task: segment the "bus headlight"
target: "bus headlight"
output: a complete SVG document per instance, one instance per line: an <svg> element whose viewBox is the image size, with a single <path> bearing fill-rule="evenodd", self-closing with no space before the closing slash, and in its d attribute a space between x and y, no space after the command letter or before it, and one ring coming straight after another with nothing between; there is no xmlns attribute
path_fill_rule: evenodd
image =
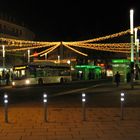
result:
<svg viewBox="0 0 140 140"><path fill-rule="evenodd" d="M30 80L26 80L25 83L26 84L30 84Z"/></svg>
<svg viewBox="0 0 140 140"><path fill-rule="evenodd" d="M12 86L15 86L15 82L12 82Z"/></svg>

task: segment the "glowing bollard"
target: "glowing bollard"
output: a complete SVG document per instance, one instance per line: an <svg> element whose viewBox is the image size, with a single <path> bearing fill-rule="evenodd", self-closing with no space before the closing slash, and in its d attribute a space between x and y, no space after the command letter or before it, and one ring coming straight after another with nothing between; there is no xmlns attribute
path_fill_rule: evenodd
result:
<svg viewBox="0 0 140 140"><path fill-rule="evenodd" d="M7 93L4 93L4 110L5 122L8 123L8 97Z"/></svg>
<svg viewBox="0 0 140 140"><path fill-rule="evenodd" d="M86 94L84 93L82 93L82 102L83 114L83 121L86 121L86 109L85 104L86 100L85 96L86 98Z"/></svg>
<svg viewBox="0 0 140 140"><path fill-rule="evenodd" d="M44 91L43 97L44 109L44 121L47 122L48 121L47 114L47 95Z"/></svg>
<svg viewBox="0 0 140 140"><path fill-rule="evenodd" d="M121 120L124 120L124 98L125 94L123 93L121 93L121 98L120 96L121 104Z"/></svg>

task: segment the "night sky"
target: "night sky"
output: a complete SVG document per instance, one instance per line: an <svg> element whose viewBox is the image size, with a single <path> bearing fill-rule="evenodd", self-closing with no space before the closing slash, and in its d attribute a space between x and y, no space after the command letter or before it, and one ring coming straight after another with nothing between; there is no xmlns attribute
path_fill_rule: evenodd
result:
<svg viewBox="0 0 140 140"><path fill-rule="evenodd" d="M112 0L112 2L105 0L99 1L101 0L97 0L87 1L89 0L79 1L75 0L75 3L71 0L59 1L61 0L48 0L44 1L40 0L4 0L0 2L0 12L6 13L11 16L15 17L20 23L24 22L25 25L36 34L36 40L57 41L72 41L89 39L93 38L107 35L115 33L129 29L129 11L132 7L134 10L134 25L139 27L140 23L140 5L138 0Z"/></svg>

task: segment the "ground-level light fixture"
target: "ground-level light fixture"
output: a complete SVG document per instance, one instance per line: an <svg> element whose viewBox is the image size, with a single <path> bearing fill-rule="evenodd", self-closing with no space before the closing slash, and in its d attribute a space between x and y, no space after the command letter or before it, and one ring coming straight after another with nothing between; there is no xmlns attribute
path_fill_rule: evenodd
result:
<svg viewBox="0 0 140 140"><path fill-rule="evenodd" d="M47 103L47 94L45 92L43 95L43 102L46 103Z"/></svg>
<svg viewBox="0 0 140 140"><path fill-rule="evenodd" d="M7 104L8 102L8 96L6 92L4 95L4 103Z"/></svg>
<svg viewBox="0 0 140 140"><path fill-rule="evenodd" d="M6 93L4 93L4 110L5 122L8 123L8 94Z"/></svg>
<svg viewBox="0 0 140 140"><path fill-rule="evenodd" d="M47 114L47 96L46 92L43 93L43 97L44 109L44 121L47 122L48 121Z"/></svg>
<svg viewBox="0 0 140 140"><path fill-rule="evenodd" d="M86 98L86 94L84 93L82 93L82 102L83 114L83 121L86 121L86 110L85 106Z"/></svg>
<svg viewBox="0 0 140 140"><path fill-rule="evenodd" d="M125 119L124 118L124 103L125 99L124 96L125 98L125 93L123 92L122 91L120 95L121 107L121 120Z"/></svg>

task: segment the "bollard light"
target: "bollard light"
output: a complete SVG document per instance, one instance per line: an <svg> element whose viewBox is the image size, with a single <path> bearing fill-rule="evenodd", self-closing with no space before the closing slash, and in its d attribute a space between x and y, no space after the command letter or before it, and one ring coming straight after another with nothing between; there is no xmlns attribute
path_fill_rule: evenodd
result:
<svg viewBox="0 0 140 140"><path fill-rule="evenodd" d="M47 95L44 91L43 97L44 109L44 121L47 122L48 121L47 116Z"/></svg>
<svg viewBox="0 0 140 140"><path fill-rule="evenodd" d="M47 94L45 92L43 95L43 102L46 103L47 103Z"/></svg>
<svg viewBox="0 0 140 140"><path fill-rule="evenodd" d="M121 96L121 101L124 102L124 98L122 97Z"/></svg>
<svg viewBox="0 0 140 140"><path fill-rule="evenodd" d="M120 95L121 105L121 120L125 119L124 118L124 102L125 98L124 100L125 95L126 94L122 92Z"/></svg>
<svg viewBox="0 0 140 140"><path fill-rule="evenodd" d="M124 98L125 94L123 93L121 93L121 99L120 97L122 103L123 101L124 103Z"/></svg>
<svg viewBox="0 0 140 140"><path fill-rule="evenodd" d="M8 102L8 100L6 99L4 99L4 103L7 104Z"/></svg>
<svg viewBox="0 0 140 140"><path fill-rule="evenodd" d="M8 95L6 94L4 94L4 103L7 104L8 102Z"/></svg>
<svg viewBox="0 0 140 140"><path fill-rule="evenodd" d="M86 98L86 94L84 93L82 93L82 101L83 113L83 121L86 121L86 110L85 106Z"/></svg>
<svg viewBox="0 0 140 140"><path fill-rule="evenodd" d="M85 102L86 101L86 97L85 99L86 95L85 93L82 93L82 102Z"/></svg>
<svg viewBox="0 0 140 140"><path fill-rule="evenodd" d="M47 99L44 99L43 102L46 103L47 103Z"/></svg>
<svg viewBox="0 0 140 140"><path fill-rule="evenodd" d="M4 93L4 110L5 122L8 123L8 97L7 93Z"/></svg>
<svg viewBox="0 0 140 140"><path fill-rule="evenodd" d="M5 99L9 97L8 96L7 94L4 94L4 97Z"/></svg>
<svg viewBox="0 0 140 140"><path fill-rule="evenodd" d="M87 95L84 93L82 93L82 97L85 97Z"/></svg>
<svg viewBox="0 0 140 140"><path fill-rule="evenodd" d="M87 100L84 98L83 97L82 102L85 102Z"/></svg>
<svg viewBox="0 0 140 140"><path fill-rule="evenodd" d="M126 94L123 93L121 93L121 97L122 97Z"/></svg>
<svg viewBox="0 0 140 140"><path fill-rule="evenodd" d="M47 98L47 94L45 92L43 95L44 98Z"/></svg>

